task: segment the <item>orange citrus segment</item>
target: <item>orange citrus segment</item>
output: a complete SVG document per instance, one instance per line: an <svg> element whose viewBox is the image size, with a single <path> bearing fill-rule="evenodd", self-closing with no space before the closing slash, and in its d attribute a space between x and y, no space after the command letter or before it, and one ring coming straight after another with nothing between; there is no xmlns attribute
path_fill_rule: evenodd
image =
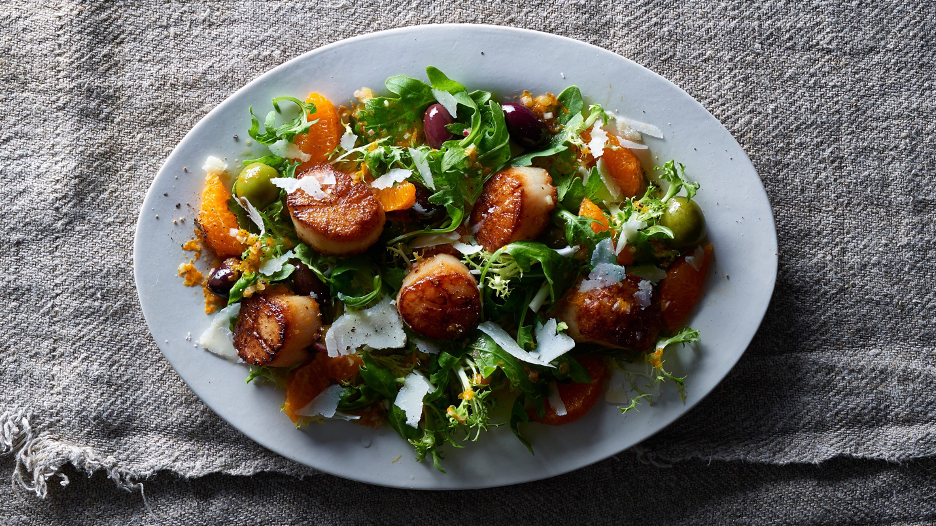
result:
<svg viewBox="0 0 936 526"><path fill-rule="evenodd" d="M239 229L236 217L227 207L227 201L231 196L230 192L226 189L217 174L210 174L206 178L201 201L198 222L205 242L219 258L234 257L239 257L244 250L244 245L230 233Z"/></svg>
<svg viewBox="0 0 936 526"><path fill-rule="evenodd" d="M557 415L555 409L549 404L548 399L545 403L545 416L541 419L536 416L535 411L530 415L533 419L548 425L559 425L575 421L587 413L594 405L603 392L603 385L606 372L606 367L602 358L596 356L588 355L575 358L586 370L591 378L591 383L557 383L556 388L566 410L566 414L561 416Z"/></svg>
<svg viewBox="0 0 936 526"><path fill-rule="evenodd" d="M283 407L287 416L295 423L303 418L298 412L333 383L348 381L356 375L362 364L360 356L353 355L330 358L323 352L319 352L310 363L297 369L290 377L287 382L285 403Z"/></svg>
<svg viewBox="0 0 936 526"><path fill-rule="evenodd" d="M312 156L309 160L302 163L297 169L297 174L311 167L326 163L329 155L338 145L342 132L340 119L334 104L321 94L312 93L307 97L306 102L316 105L316 112L308 115L309 120L319 120L310 127L308 133L294 136L293 141L302 152Z"/></svg>
<svg viewBox="0 0 936 526"><path fill-rule="evenodd" d="M416 186L407 181L403 182L391 187L380 189L373 188L374 193L380 202L386 212L409 209L415 204L416 192Z"/></svg>
<svg viewBox="0 0 936 526"><path fill-rule="evenodd" d="M608 174L618 185L624 197L635 197L642 194L646 188L646 183L640 162L630 149L621 146L617 136L608 133L607 140L602 155ZM580 137L587 143L591 140L590 131L585 130ZM595 162L593 155L587 155L586 161L590 166Z"/></svg>
<svg viewBox="0 0 936 526"><path fill-rule="evenodd" d="M662 313L665 324L669 330L674 331L682 327L686 322L693 308L701 296L705 278L712 258L713 248L712 244L706 244L702 249L701 257L696 256L697 252L690 253L678 259L669 269L666 276L660 283L660 289ZM696 258L687 262L689 257Z"/></svg>
<svg viewBox="0 0 936 526"><path fill-rule="evenodd" d="M588 217L597 220L599 223L592 223L591 226L592 230L597 233L609 230L609 221L604 213L596 204L586 197L582 200L578 214L579 216Z"/></svg>

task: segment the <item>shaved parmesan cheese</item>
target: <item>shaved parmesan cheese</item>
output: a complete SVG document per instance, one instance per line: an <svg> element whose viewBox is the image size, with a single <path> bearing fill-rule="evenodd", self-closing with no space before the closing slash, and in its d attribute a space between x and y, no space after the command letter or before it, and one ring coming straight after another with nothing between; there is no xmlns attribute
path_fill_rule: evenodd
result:
<svg viewBox="0 0 936 526"><path fill-rule="evenodd" d="M297 412L299 415L308 417L317 416L322 416L326 418L331 418L335 416L341 395L345 388L339 384L335 384L328 387L311 401Z"/></svg>
<svg viewBox="0 0 936 526"><path fill-rule="evenodd" d="M440 349L435 343L416 337L411 338L419 351L424 353L431 354L440 354Z"/></svg>
<svg viewBox="0 0 936 526"><path fill-rule="evenodd" d="M687 256L685 260L691 267L697 271L699 271L701 267L702 263L704 259L704 251L701 246L698 246L694 252L692 256Z"/></svg>
<svg viewBox="0 0 936 526"><path fill-rule="evenodd" d="M411 175L411 171L406 169L394 168L385 174L374 180L371 184L372 187L378 189L385 189L405 180Z"/></svg>
<svg viewBox="0 0 936 526"><path fill-rule="evenodd" d="M537 312L542 306L548 296L549 292L549 282L544 282L537 293L530 301L529 307L533 312Z"/></svg>
<svg viewBox="0 0 936 526"><path fill-rule="evenodd" d="M557 388L556 382L550 382L548 386L549 388L548 401L550 405L554 410L557 416L564 416L567 414L567 410L562 400Z"/></svg>
<svg viewBox="0 0 936 526"><path fill-rule="evenodd" d="M286 190L287 194L294 194L297 190L301 190L315 199L325 199L329 195L323 190L321 181L316 176L306 176L300 179L290 178L273 178L270 180L273 185ZM333 180L334 174L329 174Z"/></svg>
<svg viewBox="0 0 936 526"><path fill-rule="evenodd" d="M541 324L537 321L534 331L534 335L537 346L535 352L539 359L547 363L552 361L575 347L575 341L569 336L565 334L557 334L557 328L558 324L556 318L551 318L545 324Z"/></svg>
<svg viewBox="0 0 936 526"><path fill-rule="evenodd" d="M283 266L290 258L294 257L294 253L291 250L286 253L276 258L265 261L258 269L261 274L268 276L270 276L282 270Z"/></svg>
<svg viewBox="0 0 936 526"><path fill-rule="evenodd" d="M456 118L457 106L457 102L454 96L451 94L442 90L432 89L432 92L437 101L448 111L452 118Z"/></svg>
<svg viewBox="0 0 936 526"><path fill-rule="evenodd" d="M555 367L547 362L543 362L539 357L528 352L521 348L513 338L497 324L491 321L486 321L478 325L478 329L489 336L500 347L509 354L522 361L529 363L551 367Z"/></svg>
<svg viewBox="0 0 936 526"><path fill-rule="evenodd" d="M607 142L607 134L601 126L600 121L596 121L590 132L591 139L587 145L593 157L597 159L603 155L603 150Z"/></svg>
<svg viewBox="0 0 936 526"><path fill-rule="evenodd" d="M609 263L616 264L617 258L613 251L613 247L611 239L606 238L597 243L589 263L594 267L602 263Z"/></svg>
<svg viewBox="0 0 936 526"><path fill-rule="evenodd" d="M435 190L434 180L427 161L426 159L426 155L418 150L410 147L408 151L412 159L417 170L422 177L427 187L432 190Z"/></svg>
<svg viewBox="0 0 936 526"><path fill-rule="evenodd" d="M358 136L353 133L349 125L345 125L345 132L341 137L339 142L340 146L343 150L348 151L353 149L356 142Z"/></svg>
<svg viewBox="0 0 936 526"><path fill-rule="evenodd" d="M212 175L219 175L225 172L227 168L226 163L221 159L217 157L213 156L208 156L203 166L203 170L205 170L207 174Z"/></svg>
<svg viewBox="0 0 936 526"><path fill-rule="evenodd" d="M615 250L616 254L620 254L627 243L633 240L639 230L646 228L647 224L645 221L641 221L637 219L636 215L632 215L622 226L617 246Z"/></svg>
<svg viewBox="0 0 936 526"><path fill-rule="evenodd" d="M433 387L425 377L414 371L405 378L404 383L397 395L393 405L403 410L406 415L406 424L411 427L416 428L422 415L423 404L423 400L426 395L433 390Z"/></svg>
<svg viewBox="0 0 936 526"><path fill-rule="evenodd" d="M657 138L664 139L664 134L657 126L639 121L623 116L619 116L615 115L614 117L618 128L623 129L629 127L641 133Z"/></svg>
<svg viewBox="0 0 936 526"><path fill-rule="evenodd" d="M619 369L614 369L608 382L608 386L605 395L606 402L614 404L626 404L630 402L629 387L628 388L627 376L625 372Z"/></svg>
<svg viewBox="0 0 936 526"><path fill-rule="evenodd" d="M666 277L667 272L653 265L641 265L639 266L632 266L628 267L628 273L656 284L661 280Z"/></svg>
<svg viewBox="0 0 936 526"><path fill-rule="evenodd" d="M473 254L483 250L483 247L479 245L471 245L463 243L458 242L453 244L453 247L462 254L467 255Z"/></svg>
<svg viewBox="0 0 936 526"><path fill-rule="evenodd" d="M304 162L311 160L311 155L301 151L298 146L284 139L281 139L268 146L271 152L275 155L288 159L298 159Z"/></svg>
<svg viewBox="0 0 936 526"><path fill-rule="evenodd" d="M586 292L594 289L607 287L618 283L626 278L626 271L625 267L614 264L606 263L599 263L589 274L588 278L581 283L579 287L579 292Z"/></svg>
<svg viewBox="0 0 936 526"><path fill-rule="evenodd" d="M558 249L553 249L556 253L564 257L568 257L574 254L579 248L579 246L571 247L572 246L568 246Z"/></svg>
<svg viewBox="0 0 936 526"><path fill-rule="evenodd" d="M235 197L236 201L246 210L251 221L259 228L261 237L265 234L265 225L262 217L258 210L244 197Z"/></svg>
<svg viewBox="0 0 936 526"><path fill-rule="evenodd" d="M635 142L622 137L618 137L618 141L620 146L630 149L635 150L648 149L648 146L642 143Z"/></svg>
<svg viewBox="0 0 936 526"><path fill-rule="evenodd" d="M204 333L199 337L198 344L209 351L213 353L233 361L238 361L238 355L233 343L233 334L230 329L231 320L238 316L241 305L240 303L235 303L224 308L213 316L211 323Z"/></svg>
<svg viewBox="0 0 936 526"><path fill-rule="evenodd" d="M608 170L603 158L599 158L596 164L596 168L603 183L615 201L619 201L621 198L621 191L616 181L609 175Z"/></svg>
<svg viewBox="0 0 936 526"><path fill-rule="evenodd" d="M455 231L441 234L424 234L417 237L414 240L410 245L411 248L420 248L434 246L444 244L450 244L458 241L462 236Z"/></svg>
<svg viewBox="0 0 936 526"><path fill-rule="evenodd" d="M367 309L354 311L348 310L329 327L325 337L325 343L328 355L334 357L351 354L365 344L375 349L404 348L406 341L406 335L403 328L403 322L390 296L386 296L382 301L375 306Z"/></svg>
<svg viewBox="0 0 936 526"><path fill-rule="evenodd" d="M649 281L641 280L638 285L638 291L634 293L634 297L642 309L644 309L651 304L652 294L652 285Z"/></svg>

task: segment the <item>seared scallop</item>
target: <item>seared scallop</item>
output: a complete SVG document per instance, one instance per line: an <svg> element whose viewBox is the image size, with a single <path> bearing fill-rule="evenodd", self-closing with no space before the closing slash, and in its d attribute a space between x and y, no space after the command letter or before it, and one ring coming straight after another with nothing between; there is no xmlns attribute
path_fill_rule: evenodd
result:
<svg viewBox="0 0 936 526"><path fill-rule="evenodd" d="M461 337L478 322L480 314L480 293L476 282L469 269L456 258L448 254L437 254L419 262L404 279L397 297L397 307L404 321L415 331L430 338L444 340L453 340Z"/></svg>
<svg viewBox="0 0 936 526"><path fill-rule="evenodd" d="M659 296L649 283L629 275L624 281L593 288L582 287L580 282L567 293L557 306L556 318L568 324L567 334L579 343L595 343L606 347L626 349L644 353L652 348L660 331L662 321Z"/></svg>
<svg viewBox="0 0 936 526"><path fill-rule="evenodd" d="M515 241L536 238L543 232L549 222L549 214L556 208L557 192L547 171L540 168L524 167L512 167L499 172L486 182L479 200L475 203L470 219L471 231L479 243L489 252Z"/></svg>
<svg viewBox="0 0 936 526"><path fill-rule="evenodd" d="M313 343L321 326L321 321L317 302L312 297L287 294L271 295L257 294L243 301L234 329L234 345L240 357L246 362L252 365L263 366L288 367L305 359L308 355L306 348Z"/></svg>
<svg viewBox="0 0 936 526"><path fill-rule="evenodd" d="M296 178L315 177L321 182L324 193L317 198L300 189L288 195L287 204L293 223L300 238L310 246L323 254L336 255L345 255L363 252L377 240L385 224L385 211L367 184L353 181L353 177L326 164L313 167L299 174Z"/></svg>

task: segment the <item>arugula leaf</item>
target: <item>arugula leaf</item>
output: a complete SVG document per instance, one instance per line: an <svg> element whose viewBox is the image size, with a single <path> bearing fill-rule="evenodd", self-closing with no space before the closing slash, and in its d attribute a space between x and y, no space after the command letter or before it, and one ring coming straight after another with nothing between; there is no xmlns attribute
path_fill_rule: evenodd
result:
<svg viewBox="0 0 936 526"><path fill-rule="evenodd" d="M566 240L570 246L584 245L590 254L598 243L602 240L611 238L611 231L607 230L595 233L591 227L597 220L584 216L579 216L567 210L560 209L554 215L554 221L560 226L564 227Z"/></svg>
<svg viewBox="0 0 936 526"><path fill-rule="evenodd" d="M523 365L515 358L500 347L486 334L476 331L477 335L470 345L471 356L479 368L483 377L490 377L498 368L502 371L511 384L525 392L534 393L534 385Z"/></svg>
<svg viewBox="0 0 936 526"><path fill-rule="evenodd" d="M557 197L563 207L575 213L579 210L582 201L585 197L597 204L603 202L603 197L609 193L596 168L592 168L584 178L575 173L558 177Z"/></svg>
<svg viewBox="0 0 936 526"><path fill-rule="evenodd" d="M248 131L250 137L259 143L269 145L281 140L291 141L297 134L307 133L310 127L318 121L308 121L308 115L316 112L315 104L305 102L293 97L277 97L272 100L274 110L267 114L264 124L264 131L260 133L260 123L251 106L249 112L251 116L251 125ZM277 114L283 113L278 103L283 100L295 103L301 110L299 115L278 127L275 124Z"/></svg>
<svg viewBox="0 0 936 526"><path fill-rule="evenodd" d="M544 150L533 152L514 158L511 162L511 166L529 166L535 158L555 155L566 150L572 145L584 146L580 135L585 129L585 121L581 114L576 114L566 123L564 128L552 138L548 146Z"/></svg>
<svg viewBox="0 0 936 526"><path fill-rule="evenodd" d="M244 290L251 286L256 285L261 279L260 273L250 272L245 272L240 277L236 283L232 287L229 293L227 305L230 305L243 299Z"/></svg>
<svg viewBox="0 0 936 526"><path fill-rule="evenodd" d="M387 79L385 83L387 90L397 96L369 98L355 114L356 131L368 142L385 137L391 137L396 143L405 142L415 147L413 130L418 130L418 124L421 120L425 109L435 101L431 87L416 79L402 75L397 75ZM411 138L404 138L408 132Z"/></svg>
<svg viewBox="0 0 936 526"><path fill-rule="evenodd" d="M365 384L388 400L394 400L398 391L395 377L389 369L378 366L369 353L365 351L362 355L363 366L360 370L360 374ZM405 422L405 415L403 419Z"/></svg>
<svg viewBox="0 0 936 526"><path fill-rule="evenodd" d="M509 423L509 427L522 444L527 447L531 455L535 455L534 451L530 442L523 437L519 429L519 423L529 423L529 417L524 406L525 394L522 393L516 397L512 406L511 415Z"/></svg>
<svg viewBox="0 0 936 526"><path fill-rule="evenodd" d="M564 125L568 123L575 115L579 115L584 107L584 102L581 92L578 87L573 85L568 87L559 94L558 99L564 110L558 117L559 122Z"/></svg>

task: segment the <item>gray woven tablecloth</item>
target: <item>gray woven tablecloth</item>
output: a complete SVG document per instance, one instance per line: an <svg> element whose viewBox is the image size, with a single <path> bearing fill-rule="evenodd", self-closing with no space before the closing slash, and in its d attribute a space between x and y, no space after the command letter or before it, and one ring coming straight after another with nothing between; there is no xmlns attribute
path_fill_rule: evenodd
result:
<svg viewBox="0 0 936 526"><path fill-rule="evenodd" d="M14 1L0 4L0 190L4 283L0 314L0 465L20 488L0 502L0 517L56 523L66 511L34 496L80 472L100 473L80 486L87 495L94 480L104 501L87 498L84 518L130 517L104 483L176 495L191 493L206 522L231 511L204 500L262 506L257 480L281 486L312 471L262 449L220 420L186 387L159 352L142 318L129 262L137 212L157 168L189 128L229 94L268 69L313 48L361 33L407 25L437 22L497 23L551 32L605 47L652 69L682 87L722 121L750 155L773 204L780 246L777 288L763 324L746 355L716 391L674 425L637 448L638 458L677 467L650 474L630 455L527 489L550 491L549 502L567 510L589 499L581 484L591 482L604 507L578 518L599 522L618 516L632 498L611 498L608 490L649 484L678 489L680 471L695 477L682 489L699 501L735 498L777 514L746 513L737 502L721 516L716 505L698 521L830 520L837 516L815 513L838 494L867 495L886 503L845 520L923 520L935 517L932 461L936 451L936 7L912 0L849 3L643 2L433 2L206 2L142 3ZM343 512L346 500L318 499L319 520L369 521L367 517ZM359 492L361 487L318 474L301 482L308 495L334 487ZM367 489L367 503L418 502L388 490ZM504 488L482 497L504 506L526 493ZM132 511L155 522L184 516L166 510L151 516L140 505ZM694 520L671 512L654 517L661 521ZM876 490L891 483L920 493ZM783 516L782 499L802 495ZM818 484L827 500L805 498ZM764 480L740 489L737 480ZM231 514L230 519L249 522L251 515ZM232 476L274 472L255 479Z"/></svg>

